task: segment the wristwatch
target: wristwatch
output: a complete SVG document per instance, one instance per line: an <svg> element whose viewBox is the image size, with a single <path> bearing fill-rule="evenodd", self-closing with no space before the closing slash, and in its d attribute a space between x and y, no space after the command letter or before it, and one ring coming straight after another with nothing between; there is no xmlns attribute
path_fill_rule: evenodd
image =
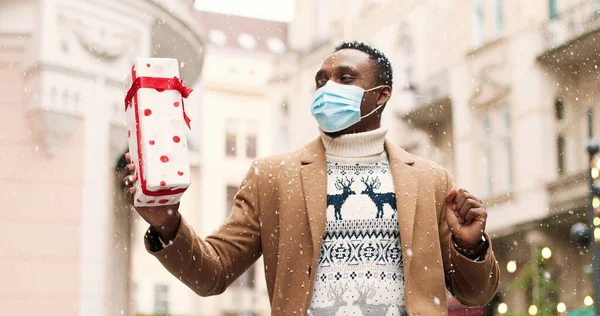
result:
<svg viewBox="0 0 600 316"><path fill-rule="evenodd" d="M454 235L452 238L453 245L458 252L462 254L466 257L472 260L477 261L481 261L485 258L489 244L485 235L482 235L480 242L476 247L469 249L465 249L458 246L454 239Z"/></svg>
<svg viewBox="0 0 600 316"><path fill-rule="evenodd" d="M148 241L149 250L152 252L157 252L163 249L164 248L163 243L159 236L158 232L151 227L146 231L146 232L145 236Z"/></svg>

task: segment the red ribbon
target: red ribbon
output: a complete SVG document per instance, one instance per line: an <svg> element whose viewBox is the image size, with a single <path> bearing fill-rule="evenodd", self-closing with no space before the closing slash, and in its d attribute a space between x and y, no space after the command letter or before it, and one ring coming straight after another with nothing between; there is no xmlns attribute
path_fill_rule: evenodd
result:
<svg viewBox="0 0 600 316"><path fill-rule="evenodd" d="M144 88L150 88L161 92L165 90L178 90L183 98L187 98L193 90L182 83L180 79L176 77L170 78L146 77L138 77L133 82L131 87L128 91L125 98L125 111L131 104L131 102L139 89ZM191 121L187 115L185 109L183 99L181 101L184 119L187 126L191 129L190 123Z"/></svg>
<svg viewBox="0 0 600 316"><path fill-rule="evenodd" d="M137 103L137 91L141 88L153 88L160 92L167 90L178 90L183 98L186 98L193 90L187 87L176 77L170 78L142 77L136 77L135 67L132 67L131 72L133 83L125 98L125 110L131 105L132 98ZM175 189L166 189L155 191L151 191L147 189L147 182L145 178L144 165L142 158L141 134L139 126L136 128L137 148L138 161L141 186L143 194L147 196L157 197L173 195L179 194L185 192L187 188ZM187 116L184 107L182 98L182 107L185 122L190 128L190 120ZM135 120L139 123L139 112L135 110Z"/></svg>

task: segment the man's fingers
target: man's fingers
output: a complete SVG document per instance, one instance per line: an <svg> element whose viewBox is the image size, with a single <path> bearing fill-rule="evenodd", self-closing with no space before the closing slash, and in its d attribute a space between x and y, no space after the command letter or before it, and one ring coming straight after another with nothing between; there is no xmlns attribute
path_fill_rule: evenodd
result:
<svg viewBox="0 0 600 316"><path fill-rule="evenodd" d="M467 224L471 224L473 220L480 220L484 222L485 222L486 218L485 219L486 214L485 209L482 207L476 207L478 208L473 208L469 209L465 215L465 219Z"/></svg>
<svg viewBox="0 0 600 316"><path fill-rule="evenodd" d="M459 210L459 216L464 220L466 219L466 215L470 209L482 207L483 206L481 202L477 200L470 198L468 198L463 204L463 205Z"/></svg>
<svg viewBox="0 0 600 316"><path fill-rule="evenodd" d="M482 204L483 204L483 201L475 195L474 194L469 192L469 194L470 198L478 201Z"/></svg>
<svg viewBox="0 0 600 316"><path fill-rule="evenodd" d="M128 174L133 173L135 170L135 165L134 163L130 163L126 165L126 170Z"/></svg>
<svg viewBox="0 0 600 316"><path fill-rule="evenodd" d="M130 186L133 182L133 177L132 175L128 175L124 177L123 180L122 180L125 186Z"/></svg>
<svg viewBox="0 0 600 316"><path fill-rule="evenodd" d="M123 183L128 186L131 185L135 184L135 183L138 179L138 175L136 174L130 175L132 174L125 176L123 179Z"/></svg>
<svg viewBox="0 0 600 316"><path fill-rule="evenodd" d="M131 155L128 151L125 155L125 158L128 163L131 163Z"/></svg>
<svg viewBox="0 0 600 316"><path fill-rule="evenodd" d="M135 175L129 175L123 178L123 182L125 186L125 191L129 196L131 199L135 194L136 192L135 183L137 180L137 174Z"/></svg>
<svg viewBox="0 0 600 316"><path fill-rule="evenodd" d="M459 195L468 194L470 193L465 189L463 188L459 188L457 191L458 196Z"/></svg>
<svg viewBox="0 0 600 316"><path fill-rule="evenodd" d="M445 197L446 203L450 203L451 202L455 199L457 192L458 191L454 188L451 188L449 192L447 194L446 199Z"/></svg>
<svg viewBox="0 0 600 316"><path fill-rule="evenodd" d="M453 233L456 233L459 228L460 230L461 224L458 217L454 211L450 208L446 207L446 221L448 226Z"/></svg>
<svg viewBox="0 0 600 316"><path fill-rule="evenodd" d="M464 206L464 204L467 200L470 197L468 192L464 191L459 191L455 200L456 208L457 212L458 211Z"/></svg>

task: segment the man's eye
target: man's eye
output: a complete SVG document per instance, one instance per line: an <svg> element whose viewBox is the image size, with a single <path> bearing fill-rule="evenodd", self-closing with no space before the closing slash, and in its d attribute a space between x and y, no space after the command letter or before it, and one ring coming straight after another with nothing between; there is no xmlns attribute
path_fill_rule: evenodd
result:
<svg viewBox="0 0 600 316"><path fill-rule="evenodd" d="M354 78L351 76L344 75L346 76L342 76L341 80L343 83L347 83L352 81Z"/></svg>
<svg viewBox="0 0 600 316"><path fill-rule="evenodd" d="M319 88L323 86L328 81L324 79L320 79L316 81L316 85L318 89Z"/></svg>

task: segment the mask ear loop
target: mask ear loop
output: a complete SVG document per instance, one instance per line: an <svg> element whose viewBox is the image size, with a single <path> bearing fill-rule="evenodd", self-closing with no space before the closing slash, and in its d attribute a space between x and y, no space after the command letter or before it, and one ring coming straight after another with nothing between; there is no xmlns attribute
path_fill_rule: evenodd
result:
<svg viewBox="0 0 600 316"><path fill-rule="evenodd" d="M364 92L369 92L382 87L387 86L385 85L380 85L375 87L374 87L367 90L364 90Z"/></svg>
<svg viewBox="0 0 600 316"><path fill-rule="evenodd" d="M365 118L369 116L378 110L386 104L384 103L383 103L367 114L363 116L360 117L360 119L361 119ZM387 85L382 85L363 91L365 92L369 92L376 89L380 88Z"/></svg>

